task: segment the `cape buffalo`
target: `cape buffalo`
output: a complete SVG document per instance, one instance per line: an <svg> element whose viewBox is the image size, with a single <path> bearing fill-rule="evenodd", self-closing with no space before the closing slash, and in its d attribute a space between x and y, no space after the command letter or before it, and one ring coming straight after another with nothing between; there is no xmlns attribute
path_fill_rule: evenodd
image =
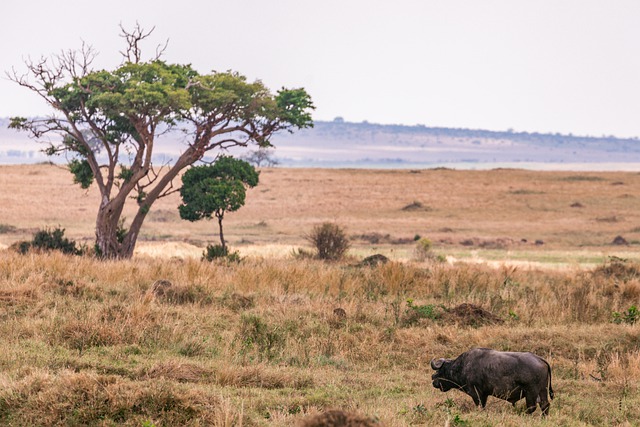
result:
<svg viewBox="0 0 640 427"><path fill-rule="evenodd" d="M432 376L433 386L445 392L451 389L458 389L469 395L473 400L475 404L485 407L488 396L494 396L514 404L522 398L526 398L527 412L531 415L536 409L536 404L540 405L543 416L548 414L550 404L548 399L547 394L553 399L554 395L551 383L551 369L548 363L540 357L530 352L503 352L485 348L474 348L462 354L455 359L440 359L431 361L431 367L436 371Z"/></svg>

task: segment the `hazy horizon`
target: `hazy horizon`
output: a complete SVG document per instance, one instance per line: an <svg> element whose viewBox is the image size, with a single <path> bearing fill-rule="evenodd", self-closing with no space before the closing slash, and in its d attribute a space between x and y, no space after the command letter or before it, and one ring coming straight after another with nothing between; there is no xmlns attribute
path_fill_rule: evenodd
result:
<svg viewBox="0 0 640 427"><path fill-rule="evenodd" d="M313 129L306 129L290 134L286 132L275 135L271 140L276 147L271 156L283 167L406 169L415 169L445 167L455 169L481 169L512 168L538 170L610 171L615 170L640 171L640 147L637 140L529 133L501 132L455 128L439 128L332 121L318 121ZM41 151L48 146L29 139L27 134L6 128L7 120L0 117L0 164L19 164L44 162L67 163L66 157L47 157ZM153 160L158 164L172 163L186 147L184 133L177 131L162 134L158 139ZM256 148L251 146L245 149L237 148L226 153L239 157ZM213 161L215 153L204 160Z"/></svg>

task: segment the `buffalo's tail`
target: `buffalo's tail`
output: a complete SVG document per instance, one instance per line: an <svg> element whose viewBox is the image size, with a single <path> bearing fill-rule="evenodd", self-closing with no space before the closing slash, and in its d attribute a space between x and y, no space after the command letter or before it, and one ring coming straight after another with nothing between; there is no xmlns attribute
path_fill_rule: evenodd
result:
<svg viewBox="0 0 640 427"><path fill-rule="evenodd" d="M554 400L554 393L552 387L552 379L551 368L548 362L547 363L545 359L545 363L547 364L548 370L548 388L550 399Z"/></svg>

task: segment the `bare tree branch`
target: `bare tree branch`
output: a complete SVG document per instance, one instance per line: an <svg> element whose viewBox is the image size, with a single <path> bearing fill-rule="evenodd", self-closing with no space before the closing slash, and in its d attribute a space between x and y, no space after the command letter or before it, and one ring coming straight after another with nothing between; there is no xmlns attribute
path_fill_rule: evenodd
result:
<svg viewBox="0 0 640 427"><path fill-rule="evenodd" d="M71 50L63 51L57 58L61 68L69 73L70 77L77 79L84 77L91 71L91 65L96 57L97 53L92 46L82 41L82 45L80 50Z"/></svg>
<svg viewBox="0 0 640 427"><path fill-rule="evenodd" d="M127 47L125 51L120 51L121 55L123 56L124 62L136 63L140 63L142 59L142 52L140 47L140 43L151 35L155 29L155 25L149 31L145 31L137 21L134 29L130 31L125 29L121 23L120 25L121 33L120 37L126 39ZM159 60L164 53L169 43L169 39L167 39L164 44L159 44L156 48L156 54L153 60Z"/></svg>

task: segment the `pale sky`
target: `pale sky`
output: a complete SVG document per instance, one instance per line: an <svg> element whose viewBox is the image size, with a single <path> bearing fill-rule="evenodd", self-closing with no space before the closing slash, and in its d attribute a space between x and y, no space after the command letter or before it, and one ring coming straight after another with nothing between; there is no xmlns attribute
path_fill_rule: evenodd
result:
<svg viewBox="0 0 640 427"><path fill-rule="evenodd" d="M253 80L258 78L274 91L282 87L305 87L316 103L315 120L331 120L341 115L346 121L502 130L572 133L578 135L640 137L640 1L636 0L293 0L112 0L95 3L84 0L9 0L0 4L0 71L24 70L23 60L80 47L83 40L101 53L95 65L112 70L120 64L124 42L119 36L119 23L130 29L137 21L145 28L157 27L146 47L151 55L157 44L170 39L164 58L167 62L190 63L200 72L235 70ZM0 78L0 117L41 115L48 112L40 99L5 78Z"/></svg>

